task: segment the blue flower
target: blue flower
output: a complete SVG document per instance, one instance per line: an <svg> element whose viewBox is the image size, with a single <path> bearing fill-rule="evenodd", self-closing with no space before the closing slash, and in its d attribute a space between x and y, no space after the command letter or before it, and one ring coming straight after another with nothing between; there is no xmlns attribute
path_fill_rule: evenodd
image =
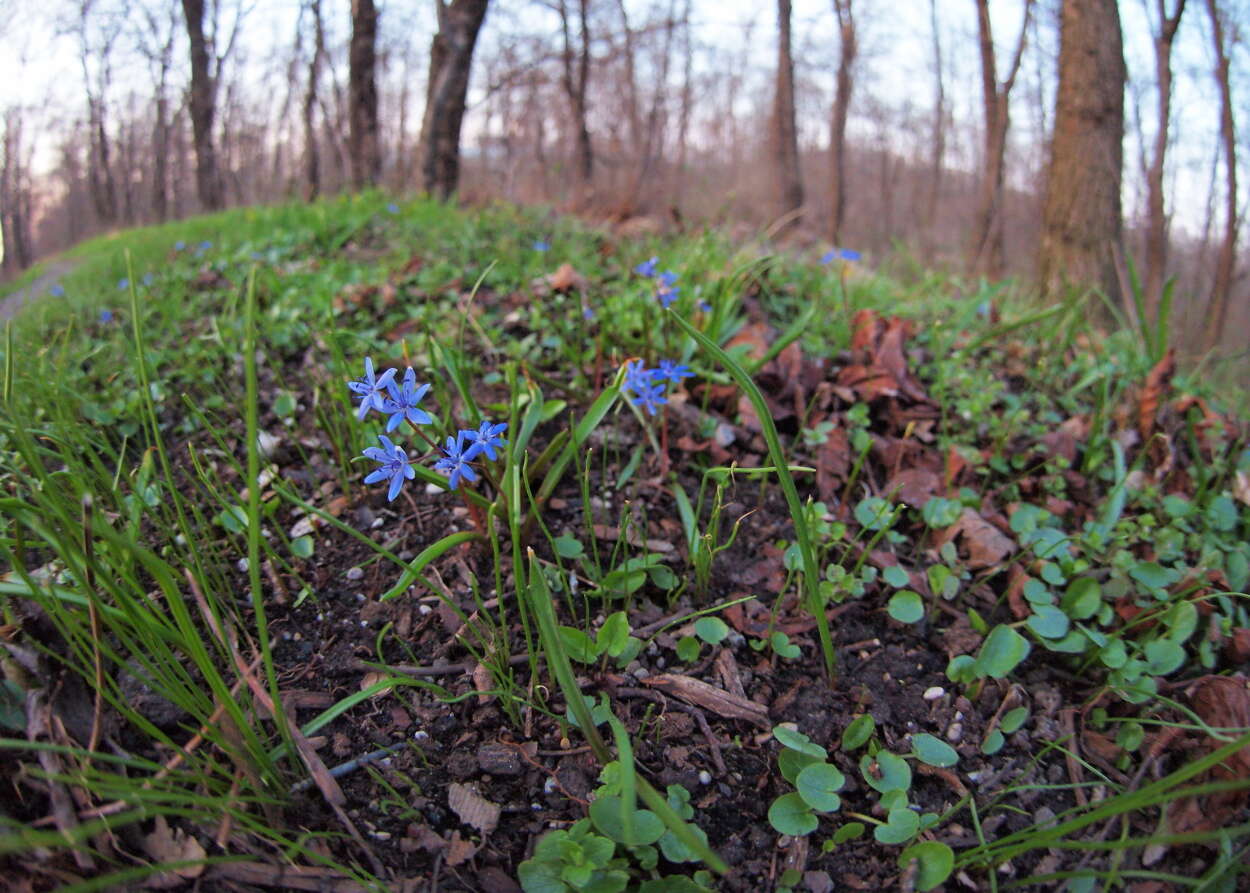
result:
<svg viewBox="0 0 1250 893"><path fill-rule="evenodd" d="M659 260L658 256L653 256L648 260L634 267L634 272L645 277L652 278L656 276L656 269Z"/></svg>
<svg viewBox="0 0 1250 893"><path fill-rule="evenodd" d="M467 446L466 441L473 432L460 430L455 438L448 436L444 450L445 456L434 463L434 470L447 475L450 489L455 490L462 479L471 482L477 481L477 475L469 464L482 450L482 445L478 440Z"/></svg>
<svg viewBox="0 0 1250 893"><path fill-rule="evenodd" d="M100 311L99 318L99 322L106 325L112 322L114 318L113 312L109 309L105 308Z"/></svg>
<svg viewBox="0 0 1250 893"><path fill-rule="evenodd" d="M389 203L386 207L386 209L390 214L395 215L399 214L400 210L399 206L395 203Z"/></svg>
<svg viewBox="0 0 1250 893"><path fill-rule="evenodd" d="M828 264L836 260L843 260L851 262L859 261L861 257L860 252L846 249L833 248L821 257L820 263L824 264Z"/></svg>
<svg viewBox="0 0 1250 893"><path fill-rule="evenodd" d="M153 273L150 272L145 274L142 278L142 284L145 286L149 286L153 283L155 278Z"/></svg>
<svg viewBox="0 0 1250 893"><path fill-rule="evenodd" d="M702 312L707 313L711 313L713 310L713 306L709 302L705 301L700 301L698 305L698 309Z"/></svg>
<svg viewBox="0 0 1250 893"><path fill-rule="evenodd" d="M665 384L655 382L655 375L658 370L647 370L641 360L635 360L627 364L624 389L633 393L632 403L636 406L642 406L652 415L656 415L657 407L668 402L664 396Z"/></svg>
<svg viewBox="0 0 1250 893"><path fill-rule="evenodd" d="M595 314L592 308L588 307L583 307L582 315L585 320L590 321L595 318Z"/></svg>
<svg viewBox="0 0 1250 893"><path fill-rule="evenodd" d="M486 456L486 458L493 461L497 458L495 448L502 449L507 446L507 440L500 435L507 430L507 423L492 424L487 420L483 420L477 431L467 430L463 432L468 440L474 442L476 446L480 447L480 453Z"/></svg>
<svg viewBox="0 0 1250 893"><path fill-rule="evenodd" d="M177 240L174 245L174 252L180 252L186 249L186 242L182 240Z"/></svg>
<svg viewBox="0 0 1250 893"><path fill-rule="evenodd" d="M679 385L684 378L693 377L694 373L686 365L677 363L671 360L661 360L659 368L650 371L652 382L659 383L669 382Z"/></svg>
<svg viewBox="0 0 1250 893"><path fill-rule="evenodd" d="M130 285L130 281L127 277L123 277L118 281L117 286L118 290L122 290L123 291L128 289Z"/></svg>
<svg viewBox="0 0 1250 893"><path fill-rule="evenodd" d="M383 393L392 381L395 375L395 369L388 369L380 376L375 377L373 363L368 356L365 360L365 373L362 378L348 383L349 390L361 397L361 401L358 414L358 420L363 420L371 408L386 413Z"/></svg>
<svg viewBox="0 0 1250 893"><path fill-rule="evenodd" d="M680 287L673 287L669 288L662 288L656 291L656 296L660 303L663 309L668 309L678 299L680 292Z"/></svg>
<svg viewBox="0 0 1250 893"><path fill-rule="evenodd" d="M675 284L679 276L671 270L659 274L660 286L661 289L671 289Z"/></svg>
<svg viewBox="0 0 1250 893"><path fill-rule="evenodd" d="M206 240L199 243L197 247L197 252L201 253L205 252L211 249L213 244L211 241Z"/></svg>
<svg viewBox="0 0 1250 893"><path fill-rule="evenodd" d="M49 294L55 297L64 297L65 293L65 290L62 284L58 282L53 284L49 289Z"/></svg>
<svg viewBox="0 0 1250 893"><path fill-rule="evenodd" d="M546 252L550 250L551 246L549 242L542 240L536 240L532 246L533 250L537 252Z"/></svg>
<svg viewBox="0 0 1250 893"><path fill-rule="evenodd" d="M390 370L391 378L387 386L390 399L384 399L382 412L390 415L386 428L389 433L400 425L405 418L414 425L429 424L433 421L429 414L419 408L419 403L430 388L429 383L417 387L415 371L410 367L406 371L402 384L397 386L394 380L394 370Z"/></svg>
<svg viewBox="0 0 1250 893"><path fill-rule="evenodd" d="M405 481L415 478L415 473L404 451L384 435L378 435L382 446L366 448L363 452L366 457L380 463L380 467L365 477L364 482L369 485L389 479L388 501L393 501L400 492Z"/></svg>

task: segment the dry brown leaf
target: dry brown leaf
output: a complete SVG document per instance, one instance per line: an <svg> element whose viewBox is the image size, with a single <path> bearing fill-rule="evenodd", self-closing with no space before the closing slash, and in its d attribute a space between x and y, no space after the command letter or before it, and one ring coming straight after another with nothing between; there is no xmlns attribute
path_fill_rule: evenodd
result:
<svg viewBox="0 0 1250 893"><path fill-rule="evenodd" d="M1229 730L1234 734L1250 729L1250 680L1241 675L1231 676L1207 676L1200 679L1188 690L1193 711L1209 726ZM1214 830L1225 826L1250 798L1250 791L1242 789L1215 793L1208 795L1181 798L1169 812L1168 821L1171 830L1178 833ZM1223 763L1203 774L1199 781L1227 781L1250 778L1250 745L1234 753ZM1227 742L1209 738L1205 744L1209 751Z"/></svg>
<svg viewBox="0 0 1250 893"><path fill-rule="evenodd" d="M1234 474L1232 485L1232 489L1234 497L1246 505L1250 505L1250 472L1243 471L1239 471Z"/></svg>
<svg viewBox="0 0 1250 893"><path fill-rule="evenodd" d="M494 698L494 694L485 694L495 688L490 669L480 662L475 665L472 675L474 685L479 694L477 699L479 704L490 703Z"/></svg>
<svg viewBox="0 0 1250 893"><path fill-rule="evenodd" d="M695 678L678 674L658 674L644 678L643 683L688 703L702 708L723 717L743 720L771 728L767 707L743 697L735 695Z"/></svg>
<svg viewBox="0 0 1250 893"><path fill-rule="evenodd" d="M577 284L579 277L572 264L565 262L549 277L550 286L553 291L567 291L573 288Z"/></svg>
<svg viewBox="0 0 1250 893"><path fill-rule="evenodd" d="M448 805L460 818L462 822L485 834L489 833L497 827L501 813L501 807L483 797L472 789L462 784L453 782L448 789Z"/></svg>
<svg viewBox="0 0 1250 893"><path fill-rule="evenodd" d="M1138 430L1144 441L1155 427L1158 409L1176 371L1175 347L1171 347L1158 363L1148 373L1138 405Z"/></svg>
<svg viewBox="0 0 1250 893"><path fill-rule="evenodd" d="M200 843L181 829L171 829L164 817L157 815L152 832L143 837L143 847L146 854L156 863L187 862L206 859L206 851ZM144 886L153 889L171 889L182 886L186 880L197 878L206 871L203 862L152 875L145 881Z"/></svg>
<svg viewBox="0 0 1250 893"><path fill-rule="evenodd" d="M478 846L471 841L462 839L459 831L453 831L446 855L446 862L448 866L455 867L468 861L478 852Z"/></svg>
<svg viewBox="0 0 1250 893"><path fill-rule="evenodd" d="M1015 551L1017 545L996 527L971 508L965 508L959 521L945 532L944 538L949 539L958 534L962 536L962 541L967 555L966 566L973 570L988 568L998 564Z"/></svg>
<svg viewBox="0 0 1250 893"><path fill-rule="evenodd" d="M912 507L919 509L941 490L942 482L938 475L932 471L922 468L909 468L901 471L887 482L884 492Z"/></svg>

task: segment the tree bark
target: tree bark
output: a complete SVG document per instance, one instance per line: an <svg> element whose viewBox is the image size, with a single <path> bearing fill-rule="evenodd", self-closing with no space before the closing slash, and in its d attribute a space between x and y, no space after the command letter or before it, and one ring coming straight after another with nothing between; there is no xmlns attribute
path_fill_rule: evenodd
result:
<svg viewBox="0 0 1250 893"><path fill-rule="evenodd" d="M1125 68L1119 17L1115 0L1064 0L1061 11L1059 78L1050 164L1043 204L1043 219L1038 258L1040 284L1047 295L1054 296L1070 285L1098 287L1114 301L1120 298L1114 253L1120 248L1122 232L1121 195Z"/></svg>
<svg viewBox="0 0 1250 893"><path fill-rule="evenodd" d="M1146 176L1148 211L1143 291L1147 321L1154 322L1159 312L1165 279L1168 248L1168 225L1164 197L1164 165L1169 135L1172 82L1171 53L1186 0L1177 0L1174 13L1168 16L1164 0L1157 0L1156 9L1159 20L1159 31L1154 36L1158 99L1156 130L1151 161Z"/></svg>
<svg viewBox="0 0 1250 893"><path fill-rule="evenodd" d="M852 0L833 0L840 36L840 51L831 124L830 147L831 191L831 213L830 238L835 247L839 244L845 217L847 200L845 132L853 88L852 71L857 52L856 30L853 14Z"/></svg>
<svg viewBox="0 0 1250 893"><path fill-rule="evenodd" d="M563 41L562 64L562 85L570 106L575 134L575 167L579 191L579 200L585 201L593 179L594 153L587 120L587 94L590 58L590 38L588 26L588 0L578 0L579 28L578 49L574 52L571 36L567 3L561 0L557 9L560 18Z"/></svg>
<svg viewBox="0 0 1250 893"><path fill-rule="evenodd" d="M381 178L382 166L379 132L378 95L376 81L376 47L378 24L378 14L374 0L352 0L352 32L349 51L350 154L352 183L357 190L377 185Z"/></svg>
<svg viewBox="0 0 1250 893"><path fill-rule="evenodd" d="M447 200L458 188L460 164L460 132L464 113L474 47L487 12L488 0L435 0L438 14L438 31L432 39L426 105L421 141L423 188L429 194Z"/></svg>
<svg viewBox="0 0 1250 893"><path fill-rule="evenodd" d="M946 100L943 55L936 0L930 0L929 7L934 59L935 86L933 131L931 141L930 174L928 180L928 187L922 219L922 242L926 259L932 262L937 242L935 226L943 176L946 139Z"/></svg>
<svg viewBox="0 0 1250 893"><path fill-rule="evenodd" d="M970 272L981 272L995 278L1002 277L1005 267L1005 233L1003 208L1005 175L1005 148L1009 125L1010 97L1022 60L1033 2L1026 0L1024 17L1007 78L999 85L988 0L976 0L978 16L978 29L981 63L984 124L983 166L973 233L968 245L966 263Z"/></svg>
<svg viewBox="0 0 1250 893"><path fill-rule="evenodd" d="M213 75L209 49L204 32L204 0L182 0L190 48L191 85L189 102L195 152L197 161L196 174L197 193L201 204L206 210L217 210L224 207L224 193L213 140L213 131L216 108L216 83Z"/></svg>
<svg viewBox="0 0 1250 893"><path fill-rule="evenodd" d="M794 70L791 46L791 0L778 0L778 57L773 115L774 158L778 180L780 200L780 213L784 229L792 228L800 222L804 198L797 135L794 82Z"/></svg>
<svg viewBox="0 0 1250 893"><path fill-rule="evenodd" d="M1229 49L1225 32L1226 21L1215 0L1207 0L1207 8L1212 24L1212 37L1216 58L1215 75L1220 93L1220 135L1225 163L1225 210L1224 233L1215 267L1215 278L1207 311L1204 345L1210 351L1219 346L1226 325L1232 284L1235 269L1238 232L1236 135L1231 93Z"/></svg>
<svg viewBox="0 0 1250 893"><path fill-rule="evenodd" d="M320 157L315 122L320 73L325 52L325 39L320 0L308 0L308 9L313 30L313 51L309 62L305 94L302 107L302 117L304 132L304 199L310 201L319 196L321 189Z"/></svg>

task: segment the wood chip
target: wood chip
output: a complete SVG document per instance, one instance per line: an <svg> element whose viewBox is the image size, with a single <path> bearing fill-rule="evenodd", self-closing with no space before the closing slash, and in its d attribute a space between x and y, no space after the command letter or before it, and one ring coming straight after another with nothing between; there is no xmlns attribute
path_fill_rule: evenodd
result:
<svg viewBox="0 0 1250 893"><path fill-rule="evenodd" d="M771 728L767 708L746 698L732 694L700 680L688 676L675 674L658 674L641 680L644 685L656 688L662 692L726 718L739 719Z"/></svg>

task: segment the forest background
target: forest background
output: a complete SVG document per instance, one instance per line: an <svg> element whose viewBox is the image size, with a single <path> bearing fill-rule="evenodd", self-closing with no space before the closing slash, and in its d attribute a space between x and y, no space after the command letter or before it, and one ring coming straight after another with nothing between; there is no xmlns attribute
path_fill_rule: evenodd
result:
<svg viewBox="0 0 1250 893"><path fill-rule="evenodd" d="M644 233L711 223L750 232L766 229L800 247L854 249L870 260L996 278L1015 275L1048 291L1095 286L1131 325L1163 312L1166 281L1175 278L1171 339L1193 355L1217 349L1222 362L1244 363L1250 312L1240 229L1247 202L1241 124L1247 119L1245 5L1235 0L941 0L720 3L692 0L439 0L421 4L364 0L0 0L0 234L5 278L93 233L212 210L366 188L547 205ZM1140 277L1140 305L1129 300L1134 272Z"/></svg>

